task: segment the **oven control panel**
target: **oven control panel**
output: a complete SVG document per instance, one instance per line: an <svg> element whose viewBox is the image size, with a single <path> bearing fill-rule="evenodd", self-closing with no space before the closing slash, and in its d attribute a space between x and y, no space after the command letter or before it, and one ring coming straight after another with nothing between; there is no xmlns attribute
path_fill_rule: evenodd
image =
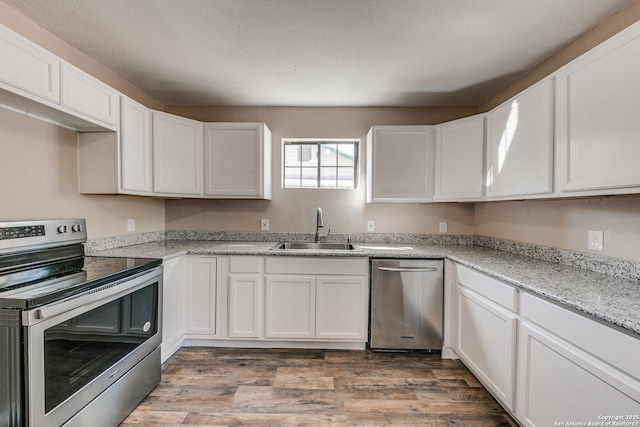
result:
<svg viewBox="0 0 640 427"><path fill-rule="evenodd" d="M69 219L67 220L50 220L30 221L0 222L0 253L35 246L57 245L79 243L84 243L87 237L86 230L86 223L85 219Z"/></svg>

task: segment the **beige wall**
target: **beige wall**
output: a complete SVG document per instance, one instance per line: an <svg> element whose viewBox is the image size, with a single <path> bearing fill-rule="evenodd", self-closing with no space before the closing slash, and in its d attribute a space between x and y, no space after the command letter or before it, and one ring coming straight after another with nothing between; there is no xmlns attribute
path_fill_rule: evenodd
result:
<svg viewBox="0 0 640 427"><path fill-rule="evenodd" d="M326 227L337 233L357 233L366 231L366 221L374 220L377 233L437 233L439 221L448 221L449 234L473 234L473 205L458 204L365 204L364 160L365 136L371 125L434 124L475 113L475 108L236 108L194 107L168 106L166 111L204 121L247 121L266 122L273 135L273 157L272 161L273 197L271 201L237 201L167 200L166 207L166 229L192 229L242 231L259 231L261 217L270 219L270 230L278 232L313 232L315 228L315 214L317 206L322 208ZM360 178L360 187L355 190L280 189L281 137L353 137L361 139Z"/></svg>
<svg viewBox="0 0 640 427"><path fill-rule="evenodd" d="M129 217L136 219L136 232L164 230L164 200L125 196L91 196L78 194L77 175L77 143L76 133L23 115L0 109L0 158L2 162L0 169L0 221L11 220L86 217L89 238L127 234L126 221Z"/></svg>

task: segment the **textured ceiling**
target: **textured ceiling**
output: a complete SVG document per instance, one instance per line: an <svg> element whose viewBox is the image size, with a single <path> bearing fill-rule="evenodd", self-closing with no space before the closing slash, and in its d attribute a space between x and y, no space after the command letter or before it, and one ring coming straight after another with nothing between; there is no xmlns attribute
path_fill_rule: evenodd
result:
<svg viewBox="0 0 640 427"><path fill-rule="evenodd" d="M632 2L634 0L1 0L158 99L162 104L245 106L432 106L479 105L546 57Z"/></svg>

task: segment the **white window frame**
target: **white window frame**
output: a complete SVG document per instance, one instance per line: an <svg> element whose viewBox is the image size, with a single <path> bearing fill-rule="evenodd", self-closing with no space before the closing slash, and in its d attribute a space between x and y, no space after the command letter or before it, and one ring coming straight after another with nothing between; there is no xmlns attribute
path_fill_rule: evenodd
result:
<svg viewBox="0 0 640 427"><path fill-rule="evenodd" d="M325 190L353 190L358 189L359 183L359 169L361 140L358 138L282 138L281 163L281 188L290 190L295 189L307 189L314 190L318 189ZM315 187L285 187L285 173L286 169L285 156L285 145L318 145L318 153L320 153L320 146L324 144L334 144L336 143L352 143L354 146L354 155L353 166L354 170L353 183L353 187L320 187L320 172L322 166L320 156L318 156L318 163L316 166L316 174L317 178Z"/></svg>

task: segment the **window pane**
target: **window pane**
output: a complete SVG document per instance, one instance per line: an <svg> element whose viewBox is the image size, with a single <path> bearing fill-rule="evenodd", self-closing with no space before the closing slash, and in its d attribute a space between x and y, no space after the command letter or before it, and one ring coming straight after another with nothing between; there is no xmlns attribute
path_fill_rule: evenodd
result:
<svg viewBox="0 0 640 427"><path fill-rule="evenodd" d="M302 182L301 187L306 188L318 188L317 179L317 168L313 168L303 167L301 171L302 173Z"/></svg>
<svg viewBox="0 0 640 427"><path fill-rule="evenodd" d="M321 166L335 166L337 163L337 144L321 144Z"/></svg>
<svg viewBox="0 0 640 427"><path fill-rule="evenodd" d="M321 177L320 186L323 188L336 188L336 183L337 175L335 167L321 167Z"/></svg>
<svg viewBox="0 0 640 427"><path fill-rule="evenodd" d="M284 155L285 159L284 164L285 167L300 166L300 145L284 145Z"/></svg>
<svg viewBox="0 0 640 427"><path fill-rule="evenodd" d="M355 184L354 179L355 169L352 167L343 167L337 169L338 175L337 184L337 188L355 188Z"/></svg>
<svg viewBox="0 0 640 427"><path fill-rule="evenodd" d="M301 185L301 172L300 168L293 168L285 167L284 176L284 182L285 188L299 188Z"/></svg>
<svg viewBox="0 0 640 427"><path fill-rule="evenodd" d="M355 144L339 144L338 147L337 164L340 166L354 166L355 156Z"/></svg>

